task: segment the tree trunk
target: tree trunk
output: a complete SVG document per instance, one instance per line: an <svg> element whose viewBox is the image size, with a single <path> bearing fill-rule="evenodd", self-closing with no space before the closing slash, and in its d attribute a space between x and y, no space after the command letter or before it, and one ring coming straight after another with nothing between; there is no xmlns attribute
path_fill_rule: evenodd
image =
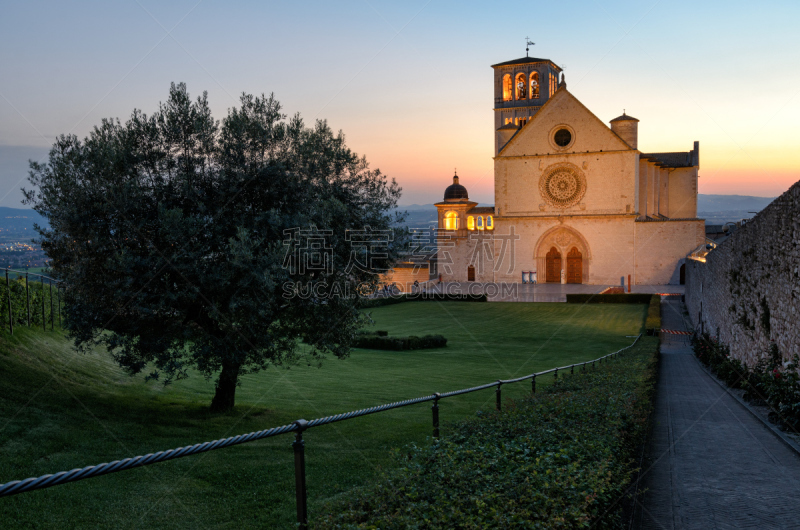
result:
<svg viewBox="0 0 800 530"><path fill-rule="evenodd" d="M216 391L211 404L211 412L227 412L233 409L235 402L235 394L238 378L240 368L240 364L233 362L224 362L216 386Z"/></svg>

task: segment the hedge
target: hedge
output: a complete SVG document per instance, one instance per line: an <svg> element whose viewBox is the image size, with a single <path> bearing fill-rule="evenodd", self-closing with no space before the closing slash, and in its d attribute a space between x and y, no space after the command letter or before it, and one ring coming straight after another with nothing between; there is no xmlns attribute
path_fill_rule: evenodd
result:
<svg viewBox="0 0 800 530"><path fill-rule="evenodd" d="M634 473L634 462L648 428L657 359L657 342L643 337L639 344L619 359L563 378L555 387L546 388L531 398L505 402L503 412L486 412L446 428L443 438L421 445L413 444L395 453L397 469L385 473L372 485L351 491L344 497L326 503L312 527L319 529L348 528L398 529L403 528L621 528L624 498Z"/></svg>
<svg viewBox="0 0 800 530"><path fill-rule="evenodd" d="M567 294L566 299L567 303L618 303L641 304L645 304L649 303L653 295L649 294L635 293L625 294Z"/></svg>
<svg viewBox="0 0 800 530"><path fill-rule="evenodd" d="M400 303L418 301L440 301L477 302L487 302L487 297L484 293L479 295L438 293L429 292L427 293L408 293L397 295L393 295L385 297L367 298L360 299L359 306L363 308L369 308L378 307Z"/></svg>
<svg viewBox="0 0 800 530"><path fill-rule="evenodd" d="M645 326L645 330L658 330L651 333L657 335L661 327L661 296L656 294L651 296L649 303L648 311Z"/></svg>
<svg viewBox="0 0 800 530"><path fill-rule="evenodd" d="M356 340L354 346L360 348L397 351L410 350L427 349L445 347L447 343L447 339L440 335L428 335L421 337L414 336L402 337L389 337L384 335L380 335L381 331L376 334L361 334Z"/></svg>

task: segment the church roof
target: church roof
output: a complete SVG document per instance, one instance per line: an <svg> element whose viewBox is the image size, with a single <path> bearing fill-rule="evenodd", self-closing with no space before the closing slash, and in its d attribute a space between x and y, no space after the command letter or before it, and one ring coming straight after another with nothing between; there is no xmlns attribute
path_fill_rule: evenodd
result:
<svg viewBox="0 0 800 530"><path fill-rule="evenodd" d="M665 153L642 153L641 157L651 158L665 166L674 168L685 167L690 167L694 166L692 152L669 152Z"/></svg>
<svg viewBox="0 0 800 530"><path fill-rule="evenodd" d="M511 122L508 123L498 128L497 130L509 130L507 129L515 130L519 128L519 127Z"/></svg>
<svg viewBox="0 0 800 530"><path fill-rule="evenodd" d="M619 116L618 117L611 120L611 122L624 121L634 121L638 122L639 120L631 116L626 115L628 114L623 113L623 115Z"/></svg>
<svg viewBox="0 0 800 530"><path fill-rule="evenodd" d="M525 57L518 59L504 62L492 65L492 68L503 66L506 66L522 64L539 63L548 62L552 64L560 70L558 66L549 59L538 58L530 57Z"/></svg>

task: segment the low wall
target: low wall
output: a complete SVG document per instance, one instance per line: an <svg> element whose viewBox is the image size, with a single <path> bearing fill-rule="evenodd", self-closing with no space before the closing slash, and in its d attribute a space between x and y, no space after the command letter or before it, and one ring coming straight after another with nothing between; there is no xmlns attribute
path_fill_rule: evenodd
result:
<svg viewBox="0 0 800 530"><path fill-rule="evenodd" d="M730 346L732 355L752 366L774 340L786 361L800 352L800 182L798 182L715 249L708 254L706 262L686 260L686 305L694 325L718 337L720 341Z"/></svg>

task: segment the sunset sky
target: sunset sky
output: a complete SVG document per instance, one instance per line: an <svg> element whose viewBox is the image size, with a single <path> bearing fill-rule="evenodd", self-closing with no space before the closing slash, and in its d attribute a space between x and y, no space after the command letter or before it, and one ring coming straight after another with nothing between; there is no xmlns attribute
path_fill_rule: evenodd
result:
<svg viewBox="0 0 800 530"><path fill-rule="evenodd" d="M308 124L319 118L344 131L349 146L403 186L402 204L437 202L456 168L472 199L493 204L492 64L525 56L525 36L534 41L530 56L547 58L565 67L569 90L605 123L625 111L639 119L639 148L643 151L689 151L695 139L701 143L700 193L776 196L800 179L800 37L800 1L745 1L462 2L436 0L327 2L103 1L91 2L4 2L0 19L0 205L19 207L28 158L41 159L58 134L86 135L103 117L127 118L135 107L151 113L167 96L170 82L186 82L193 96L207 90L216 119L221 119L242 93L274 93L288 115L299 112Z"/></svg>

